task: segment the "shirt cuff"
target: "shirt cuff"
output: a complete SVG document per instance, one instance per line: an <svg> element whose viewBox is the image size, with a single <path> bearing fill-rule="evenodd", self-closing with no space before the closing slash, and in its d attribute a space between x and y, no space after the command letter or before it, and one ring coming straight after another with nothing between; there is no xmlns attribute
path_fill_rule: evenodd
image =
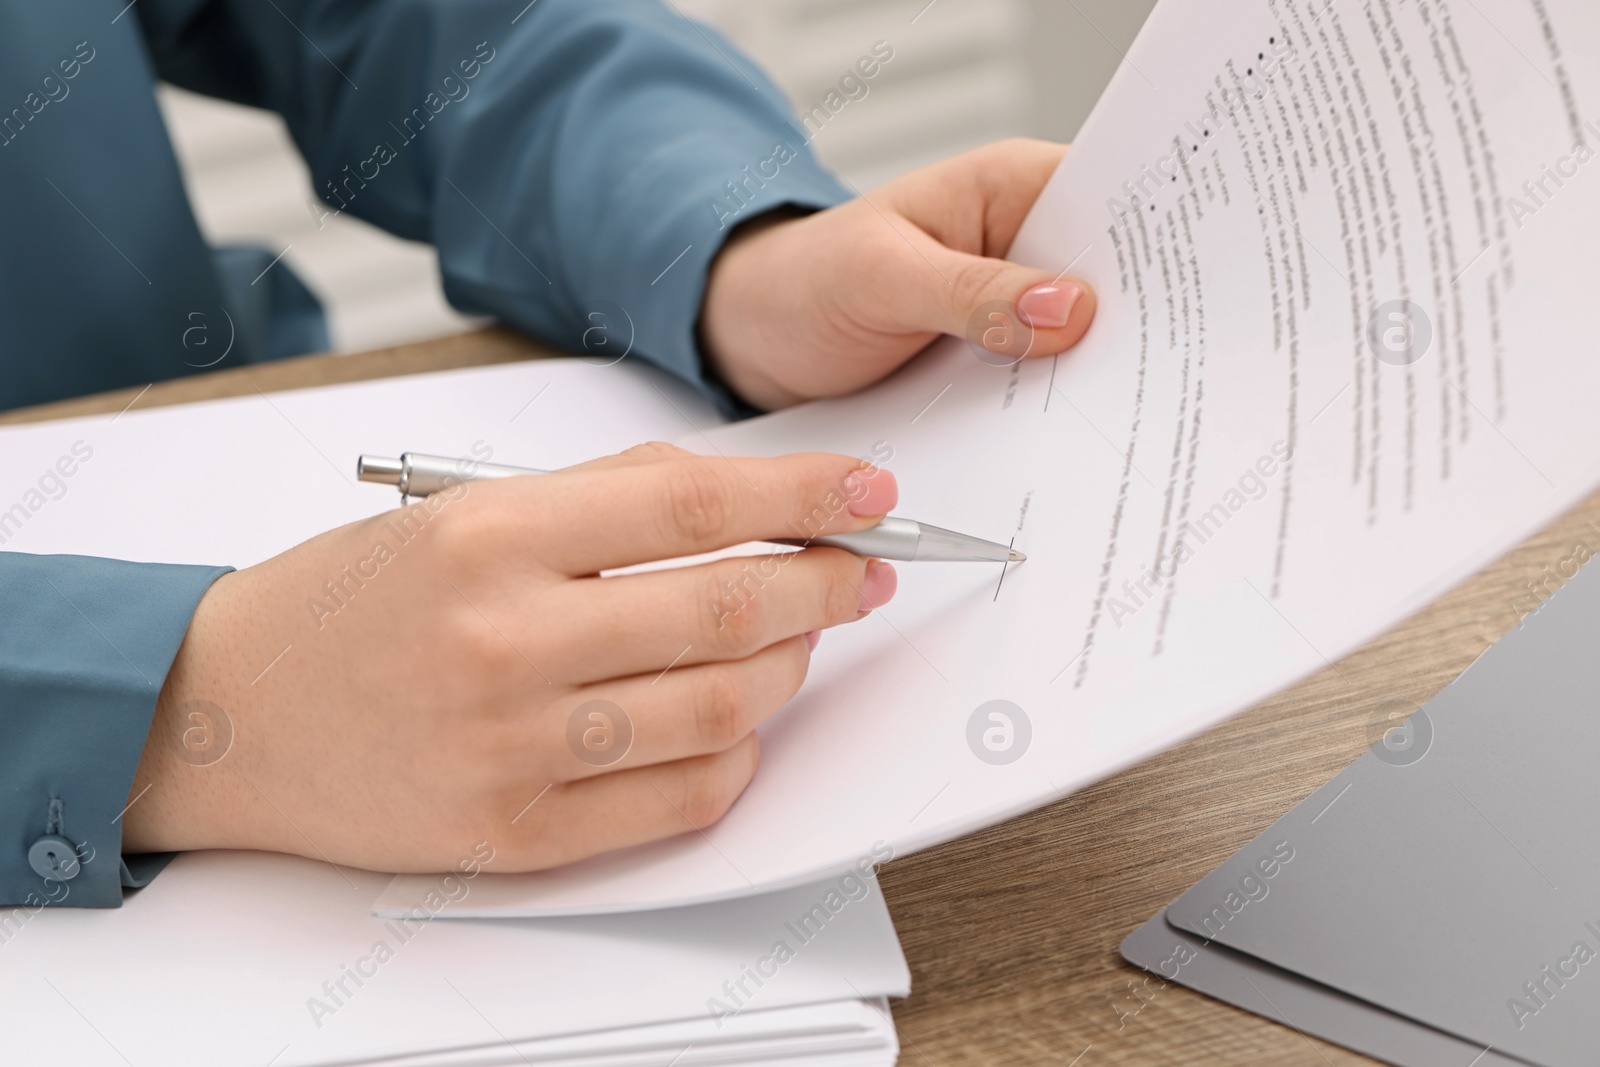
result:
<svg viewBox="0 0 1600 1067"><path fill-rule="evenodd" d="M115 907L121 904L123 886L141 886L161 868L168 856L121 856L122 820L161 689L199 600L214 581L232 568L144 564L80 556L46 556L0 551L0 654L0 822L0 905L33 909L48 905ZM0 914L0 942L13 934L17 912Z"/></svg>
<svg viewBox="0 0 1600 1067"><path fill-rule="evenodd" d="M736 228L781 207L803 213L826 209L848 200L852 195L810 155L803 137L793 130L777 136L753 129L742 136L699 132L669 143L642 161L615 192L591 247L588 265L578 283L580 301L613 319L604 336L592 334L607 347L584 346L596 355L629 351L715 394L728 412L743 415L752 411L709 376L696 331L713 262ZM656 190L685 190L665 203Z"/></svg>

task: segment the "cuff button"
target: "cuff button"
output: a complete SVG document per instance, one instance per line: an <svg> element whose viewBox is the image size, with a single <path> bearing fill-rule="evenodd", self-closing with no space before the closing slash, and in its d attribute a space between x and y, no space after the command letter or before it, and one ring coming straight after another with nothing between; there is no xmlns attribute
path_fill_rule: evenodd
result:
<svg viewBox="0 0 1600 1067"><path fill-rule="evenodd" d="M29 863L34 872L44 879L65 882L76 877L81 867L75 846L65 838L57 835L46 835L35 840L28 850Z"/></svg>

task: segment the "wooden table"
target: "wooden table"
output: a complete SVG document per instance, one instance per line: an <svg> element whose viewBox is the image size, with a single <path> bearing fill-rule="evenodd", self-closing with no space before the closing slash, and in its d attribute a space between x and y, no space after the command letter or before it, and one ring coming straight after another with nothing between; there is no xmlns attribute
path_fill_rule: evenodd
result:
<svg viewBox="0 0 1600 1067"><path fill-rule="evenodd" d="M1123 937L1371 746L1373 721L1400 700L1423 704L1514 623L1513 604L1526 582L1571 553L1586 522L1600 519L1598 494L1429 608L1329 669L1183 746L1033 814L889 864L880 876L913 974L913 996L895 1007L904 1064L1072 1064L1271 1063L1322 1067L1372 1061L1174 986L1154 983L1136 998L1131 989L1145 974L1121 961L1116 949ZM302 358L220 372L0 415L2 424L292 388L539 357L551 352L506 331L491 330L351 356Z"/></svg>

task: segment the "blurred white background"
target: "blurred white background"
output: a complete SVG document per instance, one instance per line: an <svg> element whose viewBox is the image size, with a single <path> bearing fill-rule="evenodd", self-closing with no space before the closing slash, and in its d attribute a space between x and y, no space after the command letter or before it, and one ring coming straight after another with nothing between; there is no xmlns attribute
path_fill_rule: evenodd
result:
<svg viewBox="0 0 1600 1067"><path fill-rule="evenodd" d="M1066 140L1075 134L1155 0L672 0L682 13L714 23L765 65L802 113L818 104L848 68L880 39L894 48L894 58L870 84L870 94L833 117L812 142L823 160L861 190L927 162L994 139L1022 134ZM282 252L328 308L334 347L340 351L357 351L451 333L472 325L444 302L432 248L395 238L348 215L328 219L320 231L307 205L312 194L307 172L277 116L163 87L160 98L202 229L212 242L249 240Z"/></svg>

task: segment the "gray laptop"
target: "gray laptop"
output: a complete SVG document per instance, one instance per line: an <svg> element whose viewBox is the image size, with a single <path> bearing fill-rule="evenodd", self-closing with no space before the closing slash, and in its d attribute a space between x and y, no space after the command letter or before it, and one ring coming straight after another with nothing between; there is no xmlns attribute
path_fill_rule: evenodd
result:
<svg viewBox="0 0 1600 1067"><path fill-rule="evenodd" d="M1557 1067L1600 1064L1600 567L1588 567L1407 722L1175 902L1123 944L1129 961L1246 1009L1373 1056L1404 1065L1529 1063ZM1186 943L1196 959L1175 968L1171 953Z"/></svg>

